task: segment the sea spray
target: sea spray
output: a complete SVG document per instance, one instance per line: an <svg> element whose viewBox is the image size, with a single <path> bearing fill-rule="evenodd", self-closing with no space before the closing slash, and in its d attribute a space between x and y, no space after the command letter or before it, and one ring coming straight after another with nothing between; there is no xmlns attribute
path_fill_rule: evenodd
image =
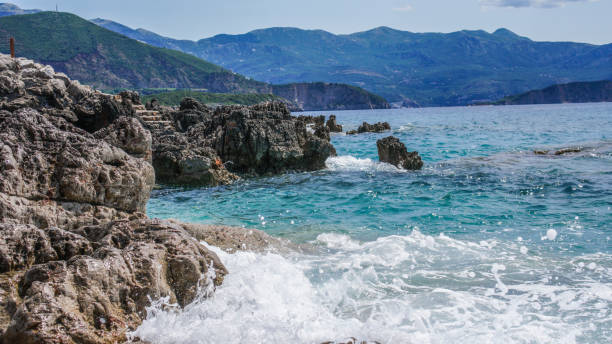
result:
<svg viewBox="0 0 612 344"><path fill-rule="evenodd" d="M564 284L555 279L578 266L577 261L561 261L545 255L527 257L514 245L467 242L453 239L445 235L430 236L414 231L411 235L383 237L375 241L360 243L346 236L329 233L321 234L313 244L320 249L318 254L293 254L286 256L270 253L239 252L231 255L213 247L230 272L223 283L210 298L198 300L180 312L149 309L151 315L133 335L157 343L246 343L279 342L315 343L352 337L389 343L542 342L570 343L600 341L610 334L612 299L611 290L605 281L612 281L612 265L595 271L585 269L571 278L576 283ZM594 259L585 255L580 261Z"/></svg>

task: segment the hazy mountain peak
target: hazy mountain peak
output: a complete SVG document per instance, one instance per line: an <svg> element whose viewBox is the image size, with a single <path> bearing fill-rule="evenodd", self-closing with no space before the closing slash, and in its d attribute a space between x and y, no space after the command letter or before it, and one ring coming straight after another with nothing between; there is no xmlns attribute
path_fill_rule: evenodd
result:
<svg viewBox="0 0 612 344"><path fill-rule="evenodd" d="M5 16L15 15L30 14L41 12L41 10L35 9L25 10L14 4L10 3L0 3L0 17Z"/></svg>

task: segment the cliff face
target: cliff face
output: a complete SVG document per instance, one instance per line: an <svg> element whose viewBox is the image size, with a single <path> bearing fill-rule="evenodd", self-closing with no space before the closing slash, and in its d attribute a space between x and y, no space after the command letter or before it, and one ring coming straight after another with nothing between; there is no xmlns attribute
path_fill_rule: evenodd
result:
<svg viewBox="0 0 612 344"><path fill-rule="evenodd" d="M282 85L275 85L271 86L272 94L282 97L295 104L304 111L327 110L344 110L367 109L386 109L390 108L389 104L381 97L368 92L360 88L343 84L325 83L301 83Z"/></svg>
<svg viewBox="0 0 612 344"><path fill-rule="evenodd" d="M579 82L555 85L540 90L536 90L513 96L508 97L494 103L496 105L510 105L533 104L579 103L594 102L612 102L612 81L597 81L595 82Z"/></svg>

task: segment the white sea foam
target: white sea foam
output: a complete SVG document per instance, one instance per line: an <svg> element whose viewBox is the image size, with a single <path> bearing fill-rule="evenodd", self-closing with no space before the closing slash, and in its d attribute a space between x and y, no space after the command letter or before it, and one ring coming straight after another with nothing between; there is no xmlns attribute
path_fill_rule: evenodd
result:
<svg viewBox="0 0 612 344"><path fill-rule="evenodd" d="M321 248L321 254L283 256L271 253L263 254L244 252L228 254L213 247L230 272L211 298L198 300L181 311L163 311L160 302L150 309L148 319L133 333L142 339L157 343L315 343L352 337L388 343L549 343L603 342L609 337L612 326L612 300L610 255L584 256L569 261L535 254L524 255L515 243L489 242L485 245L454 239L444 235L430 236L415 231L408 236L388 236L369 242L358 242L345 235L327 233L319 235L314 243ZM568 276L578 266L594 268L581 269L575 276ZM569 284L562 284L557 276L569 277Z"/></svg>
<svg viewBox="0 0 612 344"><path fill-rule="evenodd" d="M351 156L338 156L336 157L331 157L326 160L326 166L329 170L334 171L347 172L370 171L402 172L402 170L390 164L376 161L368 158L362 159Z"/></svg>

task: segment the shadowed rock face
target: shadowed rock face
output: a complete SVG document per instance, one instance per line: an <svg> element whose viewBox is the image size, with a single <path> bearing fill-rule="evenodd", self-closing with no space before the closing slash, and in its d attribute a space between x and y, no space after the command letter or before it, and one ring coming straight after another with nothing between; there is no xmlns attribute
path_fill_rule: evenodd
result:
<svg viewBox="0 0 612 344"><path fill-rule="evenodd" d="M342 125L339 125L336 121L336 116L334 115L330 115L328 121L326 122L326 126L328 127L331 132L342 132Z"/></svg>
<svg viewBox="0 0 612 344"><path fill-rule="evenodd" d="M221 283L227 271L215 255L190 235L181 224L147 219L143 213L154 183L154 170L150 163L152 137L136 118L130 117L132 97L126 93L118 103L113 97L92 91L45 67L26 60L14 60L0 56L0 343L110 343L126 341L126 332L139 325L151 300L168 297L170 302L183 306L193 301L197 295L205 295ZM98 103L111 104L120 116L115 119L97 108ZM109 124L99 130L101 123Z"/></svg>
<svg viewBox="0 0 612 344"><path fill-rule="evenodd" d="M399 168L402 168L408 170L417 170L422 168L423 163L417 152L408 152L404 144L400 142L398 138L392 136L377 140L377 146L379 158L380 161L389 163Z"/></svg>

